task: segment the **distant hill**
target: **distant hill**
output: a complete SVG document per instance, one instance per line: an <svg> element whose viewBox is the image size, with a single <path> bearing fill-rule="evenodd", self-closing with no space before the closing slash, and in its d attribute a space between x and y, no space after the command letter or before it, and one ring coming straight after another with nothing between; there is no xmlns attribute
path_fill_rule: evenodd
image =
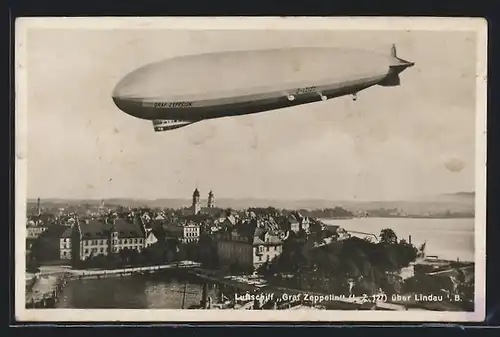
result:
<svg viewBox="0 0 500 337"><path fill-rule="evenodd" d="M474 202L475 198L475 192L458 192L456 193L449 193L438 196L438 200L444 200L458 202Z"/></svg>
<svg viewBox="0 0 500 337"><path fill-rule="evenodd" d="M422 200L410 201L338 201L319 199L280 200L270 199L246 198L239 199L229 198L224 198L216 199L217 206L222 208L245 209L251 207L270 207L292 209L319 209L332 208L340 206L350 211L367 211L379 209L397 209L404 212L414 214L437 213L447 212L460 213L474 212L474 192L458 192L460 193L444 194ZM105 205L119 205L125 207L139 207L144 206L154 208L180 208L189 206L191 203L191 199L173 198L168 198L152 200L140 199L115 198L111 199L105 199ZM57 207L61 205L69 205L84 204L97 206L101 203L101 199L42 199L42 203L43 207ZM36 199L29 199L27 203L35 203ZM201 199L202 205L206 204L206 200Z"/></svg>

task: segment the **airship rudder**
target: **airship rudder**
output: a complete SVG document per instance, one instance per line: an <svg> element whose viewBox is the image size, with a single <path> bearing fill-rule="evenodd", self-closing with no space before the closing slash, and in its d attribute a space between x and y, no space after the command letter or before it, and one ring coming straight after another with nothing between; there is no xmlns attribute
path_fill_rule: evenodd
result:
<svg viewBox="0 0 500 337"><path fill-rule="evenodd" d="M408 61L397 56L397 51L396 46L394 43L391 48L390 57L391 55L391 62L389 66L390 70L386 78L378 84L384 86L399 86L401 83L399 75L401 72L410 67L414 66L415 63Z"/></svg>

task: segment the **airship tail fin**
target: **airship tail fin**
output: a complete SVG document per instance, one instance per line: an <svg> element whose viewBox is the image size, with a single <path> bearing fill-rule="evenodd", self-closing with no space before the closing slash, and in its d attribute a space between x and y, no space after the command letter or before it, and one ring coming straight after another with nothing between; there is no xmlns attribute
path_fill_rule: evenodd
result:
<svg viewBox="0 0 500 337"><path fill-rule="evenodd" d="M391 47L391 51L390 53L393 58L397 58L397 51L395 43L394 45L393 43Z"/></svg>
<svg viewBox="0 0 500 337"><path fill-rule="evenodd" d="M396 46L397 45L393 44L390 52L391 62L390 67L395 70L401 70L400 72L405 69L414 65L414 62L411 62L403 59L397 56L397 51Z"/></svg>
<svg viewBox="0 0 500 337"><path fill-rule="evenodd" d="M390 56L391 58L389 68L390 68L389 72L387 76L384 80L379 83L379 85L384 86L398 86L401 84L399 74L409 67L411 67L415 64L413 63L398 57L396 48L395 44L393 44L390 51Z"/></svg>

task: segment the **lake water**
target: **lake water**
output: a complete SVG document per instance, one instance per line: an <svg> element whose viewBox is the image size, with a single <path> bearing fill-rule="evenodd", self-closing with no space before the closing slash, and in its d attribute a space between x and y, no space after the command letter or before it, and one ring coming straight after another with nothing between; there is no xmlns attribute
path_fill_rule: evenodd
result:
<svg viewBox="0 0 500 337"><path fill-rule="evenodd" d="M381 230L386 228L390 228L394 230L399 239L403 239L407 240L410 235L413 244L418 246L426 242L426 251L427 255L436 255L440 258L454 260L458 258L462 261L474 261L474 219L427 219L405 218L358 218L354 219L340 220L323 219L323 223L339 225L347 230L372 233L378 236Z"/></svg>
<svg viewBox="0 0 500 337"><path fill-rule="evenodd" d="M163 273L153 275L137 275L120 278L113 278L78 280L71 281L65 286L57 304L57 308L91 308L96 309L111 308L134 309L182 309L184 299L184 309L188 308L192 305L199 305L202 298L202 283L192 278L176 277ZM212 287L208 292L210 297L215 298L215 292Z"/></svg>
<svg viewBox="0 0 500 337"><path fill-rule="evenodd" d="M202 295L202 286L200 281L192 278L187 279L169 274L162 273L154 275L70 281L62 292L58 306L60 308L116 308L139 309L143 308L172 309L178 309L182 307L184 296L184 308L200 303ZM463 261L474 261L474 219L421 219L399 218L362 218L345 220L322 220L326 223L339 225L347 230L369 232L378 235L383 228L392 228L398 237L408 240L408 236L412 235L412 243L418 245L427 242L427 255L437 255L441 258L454 260L458 258ZM216 297L213 289L209 291L209 296Z"/></svg>

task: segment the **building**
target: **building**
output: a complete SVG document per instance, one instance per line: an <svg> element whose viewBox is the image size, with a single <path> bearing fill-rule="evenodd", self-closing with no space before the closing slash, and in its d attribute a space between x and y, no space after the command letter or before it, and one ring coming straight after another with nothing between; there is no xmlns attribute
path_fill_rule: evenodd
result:
<svg viewBox="0 0 500 337"><path fill-rule="evenodd" d="M75 233L74 227L70 227L65 230L62 235L60 239L60 259L63 260L71 260L73 255L72 252L72 239Z"/></svg>
<svg viewBox="0 0 500 337"><path fill-rule="evenodd" d="M151 228L148 228L146 231L144 246L144 248L147 248L153 245L158 242L158 239Z"/></svg>
<svg viewBox="0 0 500 337"><path fill-rule="evenodd" d="M182 210L181 210L180 214L183 216L196 215L201 214L208 215L212 217L216 217L220 216L227 211L216 207L215 202L215 197L213 191L209 191L206 207L201 207L200 193L198 189L196 188L193 193L192 198L192 204L188 207Z"/></svg>
<svg viewBox="0 0 500 337"><path fill-rule="evenodd" d="M60 255L61 259L72 259L83 260L100 255L116 254L125 249L133 250L140 252L146 247L156 242L156 239L151 231L146 230L140 221L130 221L120 218L111 221L92 219L82 223L78 219L72 228L67 228L61 236L60 241Z"/></svg>
<svg viewBox="0 0 500 337"><path fill-rule="evenodd" d="M215 199L214 195L212 191L210 191L208 197L207 207L210 208L215 208Z"/></svg>
<svg viewBox="0 0 500 337"><path fill-rule="evenodd" d="M47 232L48 227L35 225L30 223L26 227L27 235L27 239L36 239L40 237L46 230Z"/></svg>
<svg viewBox="0 0 500 337"><path fill-rule="evenodd" d="M297 212L292 212L281 218L280 223L280 227L285 230L294 232L296 234L300 232L303 232L310 235L310 219Z"/></svg>
<svg viewBox="0 0 500 337"><path fill-rule="evenodd" d="M57 261L60 257L60 237L67 228L60 225L54 224L40 230L40 226L28 227L28 234L26 240L27 245L26 248L34 258L40 262ZM37 230L32 233L31 229Z"/></svg>
<svg viewBox="0 0 500 337"><path fill-rule="evenodd" d="M298 213L297 212L296 217L300 224L300 229L307 234L310 234L310 219L306 216L301 215L303 214Z"/></svg>
<svg viewBox="0 0 500 337"><path fill-rule="evenodd" d="M255 270L267 262L271 261L277 257L282 253L283 246L283 242L280 236L281 233L259 225L255 219L238 225L231 230L221 232L217 234L217 254L219 263L223 266L236 268L249 271Z"/></svg>
<svg viewBox="0 0 500 337"><path fill-rule="evenodd" d="M200 237L200 225L193 222L189 222L183 225L183 242L189 243L198 242Z"/></svg>
<svg viewBox="0 0 500 337"><path fill-rule="evenodd" d="M295 233L299 232L301 228L299 220L297 220L296 216L293 214L288 215L288 216L281 218L280 225L281 229L285 230L286 231L291 231Z"/></svg>
<svg viewBox="0 0 500 337"><path fill-rule="evenodd" d="M187 221L179 224L174 223L170 223L165 226L165 230L168 238L174 238L178 239L182 243L197 243L200 238L200 225L192 221Z"/></svg>

